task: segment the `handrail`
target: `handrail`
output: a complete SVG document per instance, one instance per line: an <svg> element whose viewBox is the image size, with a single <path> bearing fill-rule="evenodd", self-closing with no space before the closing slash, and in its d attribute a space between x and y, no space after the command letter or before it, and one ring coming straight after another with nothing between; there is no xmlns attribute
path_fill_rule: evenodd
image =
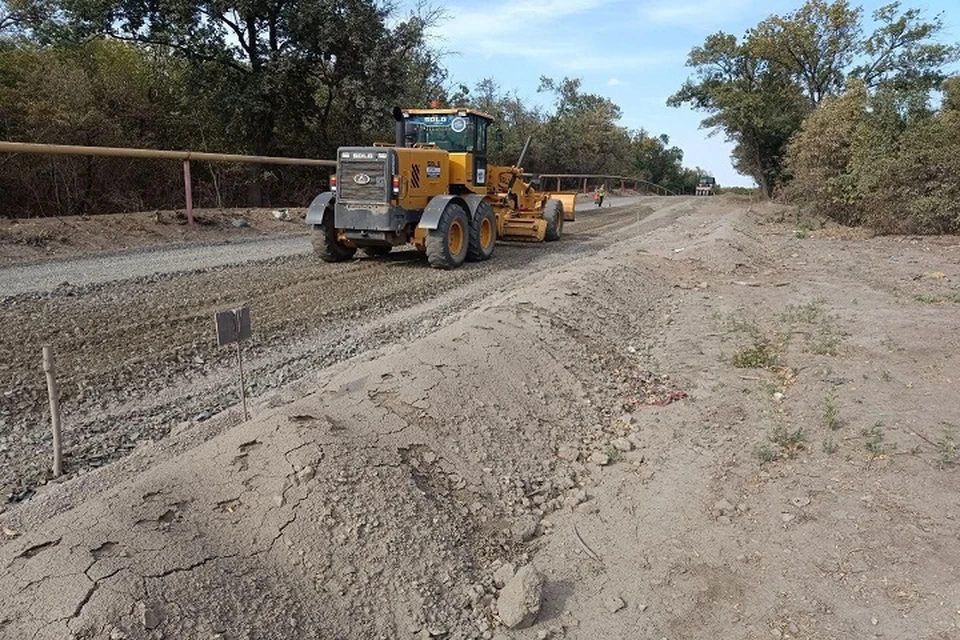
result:
<svg viewBox="0 0 960 640"><path fill-rule="evenodd" d="M228 162L260 164L336 167L338 162L331 160L266 156L255 156L189 151L162 150L150 149L49 144L0 141L0 153L88 156L170 160L183 161L186 217L190 226L194 226L190 161Z"/></svg>
<svg viewBox="0 0 960 640"><path fill-rule="evenodd" d="M0 153L23 153L57 155L70 155L156 159L190 161L236 162L242 163L336 167L336 160L329 160L267 156L256 156L189 151L164 150L129 148L27 143L0 141Z"/></svg>

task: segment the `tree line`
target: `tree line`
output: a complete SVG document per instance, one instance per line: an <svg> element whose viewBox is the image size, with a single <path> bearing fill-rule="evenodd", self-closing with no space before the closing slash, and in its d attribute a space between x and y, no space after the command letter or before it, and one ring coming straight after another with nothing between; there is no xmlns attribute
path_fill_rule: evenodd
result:
<svg viewBox="0 0 960 640"><path fill-rule="evenodd" d="M443 17L440 10L422 9L404 15L392 3L373 0L259 0L252 2L193 0L0 0L0 140L47 143L172 149L332 159L337 147L392 139L391 106L470 105L497 116L505 144L499 161L514 161L527 134L534 137L525 168L542 173L612 173L634 175L677 191L693 189L699 171L683 168L683 153L666 138L620 126L621 108L606 98L583 92L578 79L541 79L539 89L554 98L554 109L534 108L488 79L471 88L451 83L439 52L428 41L427 30ZM0 155L0 211L9 216L86 214L176 207L182 200L181 168L170 162L105 158ZM198 163L194 171L195 198L200 206L303 205L326 185L325 170Z"/></svg>
<svg viewBox="0 0 960 640"><path fill-rule="evenodd" d="M960 190L955 179L960 169L960 80L947 72L960 57L958 46L939 41L945 28L940 14L928 19L919 10L902 7L897 1L881 7L867 20L862 9L844 0L806 0L795 12L767 17L740 38L723 32L709 35L701 45L691 49L687 64L695 73L667 103L690 106L708 113L701 125L722 132L735 145L732 160L737 171L753 178L766 195L782 197L845 224L867 224L883 232L960 232Z"/></svg>

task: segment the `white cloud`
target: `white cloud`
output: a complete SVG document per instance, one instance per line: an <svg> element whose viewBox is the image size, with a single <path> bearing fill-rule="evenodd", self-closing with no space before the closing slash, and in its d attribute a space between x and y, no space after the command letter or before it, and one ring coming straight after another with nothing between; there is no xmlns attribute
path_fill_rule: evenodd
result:
<svg viewBox="0 0 960 640"><path fill-rule="evenodd" d="M615 77L613 77L608 80L607 85L613 87L617 86L621 86L625 84L624 82Z"/></svg>
<svg viewBox="0 0 960 640"><path fill-rule="evenodd" d="M672 1L668 0L649 0L641 4L639 8L639 16L644 23L659 25L673 25L690 27L711 28L732 20L736 21L742 11L753 5L758 4L759 0L726 0L722 8L718 8L715 2L703 0Z"/></svg>

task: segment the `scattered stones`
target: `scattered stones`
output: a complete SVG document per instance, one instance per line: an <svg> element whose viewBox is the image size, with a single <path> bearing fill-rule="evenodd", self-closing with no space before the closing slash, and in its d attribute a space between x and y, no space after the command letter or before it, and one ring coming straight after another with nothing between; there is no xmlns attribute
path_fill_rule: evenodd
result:
<svg viewBox="0 0 960 640"><path fill-rule="evenodd" d="M615 613L625 608L626 605L622 598L618 597L613 597L606 600L604 604L605 608L611 613Z"/></svg>
<svg viewBox="0 0 960 640"><path fill-rule="evenodd" d="M532 565L526 565L518 570L514 576L501 591L497 601L498 616L505 626L511 629L525 628L531 626L535 620L540 610L542 594L543 578Z"/></svg>

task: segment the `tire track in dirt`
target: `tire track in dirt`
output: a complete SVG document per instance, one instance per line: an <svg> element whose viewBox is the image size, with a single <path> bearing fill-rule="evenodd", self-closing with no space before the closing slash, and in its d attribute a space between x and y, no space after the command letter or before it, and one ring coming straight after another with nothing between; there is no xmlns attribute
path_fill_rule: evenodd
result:
<svg viewBox="0 0 960 640"><path fill-rule="evenodd" d="M213 414L237 402L233 351L218 349L213 342L212 313L216 310L244 302L252 306L255 336L244 348L248 371L248 392L255 397L302 377L305 372L427 334L455 314L537 272L561 268L571 260L614 243L620 230L635 228L638 210L645 219L656 208L671 221L674 211L689 211L688 201L650 199L635 207L583 213L560 243L541 244L503 243L492 260L449 272L431 270L415 251L399 251L383 259L363 259L347 264L328 265L310 256L294 256L182 274L172 274L58 292L50 296L20 296L0 311L0 326L19 328L0 335L0 386L6 391L0 399L0 455L4 461L0 484L4 496L15 501L30 496L34 486L45 481L45 452L49 450L43 377L37 375L36 356L44 342L53 344L58 356L66 425L67 467L73 471L101 466L126 455L143 439L161 439L182 423Z"/></svg>

